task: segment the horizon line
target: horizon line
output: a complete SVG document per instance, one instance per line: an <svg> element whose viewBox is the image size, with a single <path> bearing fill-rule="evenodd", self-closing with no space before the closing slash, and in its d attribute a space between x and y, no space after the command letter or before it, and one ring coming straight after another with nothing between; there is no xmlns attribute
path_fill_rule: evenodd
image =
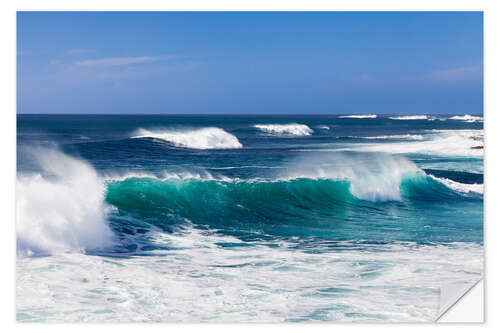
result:
<svg viewBox="0 0 500 333"><path fill-rule="evenodd" d="M478 113L471 112L461 113L334 113L336 114L328 113L21 113L17 112L16 115L159 115L182 116L208 116L212 115L217 116L236 116L234 115L249 116L251 115L256 116L329 116L343 116L347 115L366 116L368 115L385 116L399 115L404 116L429 115L429 116L450 115L484 115L484 112Z"/></svg>

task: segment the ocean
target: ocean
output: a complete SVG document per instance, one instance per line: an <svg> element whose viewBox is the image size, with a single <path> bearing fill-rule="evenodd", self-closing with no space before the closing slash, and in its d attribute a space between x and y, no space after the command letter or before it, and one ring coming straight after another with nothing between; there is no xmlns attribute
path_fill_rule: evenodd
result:
<svg viewBox="0 0 500 333"><path fill-rule="evenodd" d="M442 290L460 290L478 281L483 276L483 117L467 115L251 115L17 115L16 257L16 305L18 322L374 322L436 321L450 295Z"/></svg>

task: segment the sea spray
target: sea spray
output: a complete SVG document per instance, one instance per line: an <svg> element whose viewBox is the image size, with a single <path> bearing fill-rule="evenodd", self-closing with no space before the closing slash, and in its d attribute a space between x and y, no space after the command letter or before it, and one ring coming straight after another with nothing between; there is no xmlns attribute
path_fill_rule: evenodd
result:
<svg viewBox="0 0 500 333"><path fill-rule="evenodd" d="M89 249L101 248L112 245L113 239L113 234L106 222L103 203L105 188L94 169L87 163L64 154L56 150L44 148L28 149L28 153L41 170L39 173L19 174L16 183L16 203L17 217L16 228L18 253L27 255L34 254L46 254L70 251L84 252Z"/></svg>
<svg viewBox="0 0 500 333"><path fill-rule="evenodd" d="M286 172L286 177L293 178L304 178L323 179L344 180L350 182L350 191L355 197L365 200L374 201L401 200L400 186L403 178L414 176L417 172L421 172L414 163L403 157L376 153L370 154L366 154L342 152L335 153L336 152L323 153L309 154L291 163Z"/></svg>

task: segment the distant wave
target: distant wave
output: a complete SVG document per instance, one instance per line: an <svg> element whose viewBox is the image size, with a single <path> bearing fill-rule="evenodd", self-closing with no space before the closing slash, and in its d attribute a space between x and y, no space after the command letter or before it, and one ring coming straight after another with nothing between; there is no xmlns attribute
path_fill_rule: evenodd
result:
<svg viewBox="0 0 500 333"><path fill-rule="evenodd" d="M483 121L483 117L478 116L474 116L466 114L467 115L459 116L453 116L448 119L453 120L459 120L469 122Z"/></svg>
<svg viewBox="0 0 500 333"><path fill-rule="evenodd" d="M376 152L395 154L419 154L441 156L480 157L483 157L484 153L482 147L484 147L484 139L483 130L429 130L423 136L423 140L407 140L399 142L388 142L358 143L344 148L332 148L320 149L320 151L332 151L336 152L343 151ZM297 149L294 151L318 151L319 150L304 149Z"/></svg>
<svg viewBox="0 0 500 333"><path fill-rule="evenodd" d="M418 140L424 140L424 137L421 135L417 135L408 134L404 135L388 135L382 136L364 137L361 138L365 139L375 140L382 139L399 139Z"/></svg>
<svg viewBox="0 0 500 333"><path fill-rule="evenodd" d="M281 169L284 167L280 166L270 166L250 165L244 165L242 166L238 166L218 167L210 167L207 169L214 170L222 170L241 169L251 168L260 169Z"/></svg>
<svg viewBox="0 0 500 333"><path fill-rule="evenodd" d="M441 156L459 156L482 157L484 153L482 149L470 149L473 147L484 145L483 130L431 130L424 136L424 140L418 140L402 142L394 142L390 144L380 144L368 145L364 147L359 147L361 151L378 151L390 153L414 153Z"/></svg>
<svg viewBox="0 0 500 333"><path fill-rule="evenodd" d="M358 119L371 118L377 118L377 115L373 114L369 114L365 115L347 115L337 117L339 118L354 118Z"/></svg>
<svg viewBox="0 0 500 333"><path fill-rule="evenodd" d="M195 149L229 149L242 148L242 144L238 141L237 137L219 128L213 127L206 127L208 128L195 129L173 130L158 130L152 131L144 129L139 129L133 138L155 138L169 142L176 146Z"/></svg>
<svg viewBox="0 0 500 333"><path fill-rule="evenodd" d="M293 123L294 124L258 124L253 126L264 132L274 134L280 135L299 136L307 136L311 135L314 131L306 125Z"/></svg>
<svg viewBox="0 0 500 333"><path fill-rule="evenodd" d="M425 120L430 118L426 115L409 115L407 116L403 116L389 117L389 119L398 120Z"/></svg>
<svg viewBox="0 0 500 333"><path fill-rule="evenodd" d="M329 130L330 128L329 126L323 125L318 125L316 128L323 130Z"/></svg>

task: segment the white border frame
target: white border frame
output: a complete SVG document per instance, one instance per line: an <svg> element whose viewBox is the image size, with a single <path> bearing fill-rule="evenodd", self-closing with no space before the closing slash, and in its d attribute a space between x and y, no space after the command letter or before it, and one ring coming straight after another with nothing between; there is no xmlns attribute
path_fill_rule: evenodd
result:
<svg viewBox="0 0 500 333"><path fill-rule="evenodd" d="M88 330L90 326L77 324L61 325L46 325L16 324L15 319L15 206L14 202L16 150L16 11L20 10L121 11L182 11L215 10L260 11L284 10L296 11L330 10L341 11L451 11L484 11L484 21L485 31L484 38L485 52L484 56L485 138L486 143L485 160L485 250L485 287L487 291L484 325L425 324L425 329L451 329L455 332L467 332L481 328L498 328L499 324L496 314L499 307L498 301L500 280L498 267L491 258L499 252L498 245L494 238L500 236L499 227L500 221L498 213L494 208L500 197L498 191L500 187L499 178L500 166L495 144L500 142L500 106L498 100L500 85L500 54L499 49L500 19L498 1L464 0L422 0L418 1L384 0L373 1L367 0L337 2L313 0L303 1L292 0L286 1L259 0L240 2L225 0L213 0L206 2L199 0L187 2L173 1L139 1L127 0L102 2L97 0L80 1L46 0L42 2L34 0L20 0L15 3L3 1L1 6L0 31L4 46L0 55L2 104L0 125L2 156L7 158L0 163L2 179L0 206L2 228L0 240L3 272L1 276L2 296L0 312L0 321L5 329L48 331L65 332L69 330L83 332ZM400 332L403 325L406 332L418 331L422 329L421 325L411 324L383 325L379 324L293 325L208 325L192 324L144 325L140 327L133 325L94 324L90 327L99 330L112 329L128 332L145 329L162 332L166 329L184 329L190 331L206 330L216 332L231 332L235 330L248 332L258 329L286 330L287 332L308 329L329 332L338 328L348 331L387 330ZM471 311L478 306L477 298L465 306Z"/></svg>

